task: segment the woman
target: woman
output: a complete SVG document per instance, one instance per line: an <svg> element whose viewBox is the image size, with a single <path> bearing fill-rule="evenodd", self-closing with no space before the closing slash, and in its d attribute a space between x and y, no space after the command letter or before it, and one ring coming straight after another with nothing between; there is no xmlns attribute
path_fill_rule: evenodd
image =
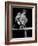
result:
<svg viewBox="0 0 38 46"><path fill-rule="evenodd" d="M14 32L16 33L15 36L18 37L27 37L27 33L26 30L23 29L26 27L26 24L28 20L26 16L26 10L22 10L24 11L22 13L18 12L16 17L15 18L15 23L16 21L19 26L20 24L19 28L20 29Z"/></svg>

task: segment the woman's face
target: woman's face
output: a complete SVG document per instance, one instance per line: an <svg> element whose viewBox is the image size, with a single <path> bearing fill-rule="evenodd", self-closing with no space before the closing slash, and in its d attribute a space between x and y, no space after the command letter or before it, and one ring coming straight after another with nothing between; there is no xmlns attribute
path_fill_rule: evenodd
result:
<svg viewBox="0 0 38 46"><path fill-rule="evenodd" d="M25 15L27 13L25 12L21 13Z"/></svg>

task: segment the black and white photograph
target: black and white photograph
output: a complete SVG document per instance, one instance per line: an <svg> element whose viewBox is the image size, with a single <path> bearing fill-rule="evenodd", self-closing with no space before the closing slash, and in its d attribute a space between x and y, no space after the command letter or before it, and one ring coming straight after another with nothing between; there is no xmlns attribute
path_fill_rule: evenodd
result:
<svg viewBox="0 0 38 46"><path fill-rule="evenodd" d="M12 21L11 19L12 23L12 33L13 35L12 34L13 38L21 38L28 37L32 37L32 8L31 7L19 8L15 7L17 8L12 8Z"/></svg>
<svg viewBox="0 0 38 46"><path fill-rule="evenodd" d="M5 34L5 43L8 44L14 44L27 43L32 43L37 42L37 4L35 3L30 3L16 2L6 2L5 5L5 11L6 9L5 14L6 15L5 18L6 16L5 21L5 26L6 24L5 31L6 29Z"/></svg>

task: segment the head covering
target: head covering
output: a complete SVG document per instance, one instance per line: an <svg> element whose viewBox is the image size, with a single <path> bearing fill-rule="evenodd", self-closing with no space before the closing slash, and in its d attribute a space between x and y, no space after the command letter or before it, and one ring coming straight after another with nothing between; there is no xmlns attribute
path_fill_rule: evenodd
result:
<svg viewBox="0 0 38 46"><path fill-rule="evenodd" d="M26 12L27 12L24 8L22 14L26 14Z"/></svg>

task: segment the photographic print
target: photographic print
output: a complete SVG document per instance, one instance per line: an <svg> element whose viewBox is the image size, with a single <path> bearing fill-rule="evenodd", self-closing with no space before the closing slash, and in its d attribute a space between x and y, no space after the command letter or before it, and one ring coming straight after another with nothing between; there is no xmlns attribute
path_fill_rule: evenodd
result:
<svg viewBox="0 0 38 46"><path fill-rule="evenodd" d="M14 38L28 37L29 36L29 37L32 37L32 8L27 7L27 8L25 7L25 8L12 8L13 14L12 14L12 20L11 21L12 21L12 33L13 35L12 35ZM27 34L29 35L27 36ZM13 16L14 15L14 16ZM31 36L30 36L31 35Z"/></svg>
<svg viewBox="0 0 38 46"><path fill-rule="evenodd" d="M5 17L6 21L6 23L5 21L6 25L5 38L5 44L15 44L26 43L30 43L37 42L37 4L35 3L29 3L15 2L5 2L5 11L6 9L5 13L6 17L5 15L6 19Z"/></svg>

